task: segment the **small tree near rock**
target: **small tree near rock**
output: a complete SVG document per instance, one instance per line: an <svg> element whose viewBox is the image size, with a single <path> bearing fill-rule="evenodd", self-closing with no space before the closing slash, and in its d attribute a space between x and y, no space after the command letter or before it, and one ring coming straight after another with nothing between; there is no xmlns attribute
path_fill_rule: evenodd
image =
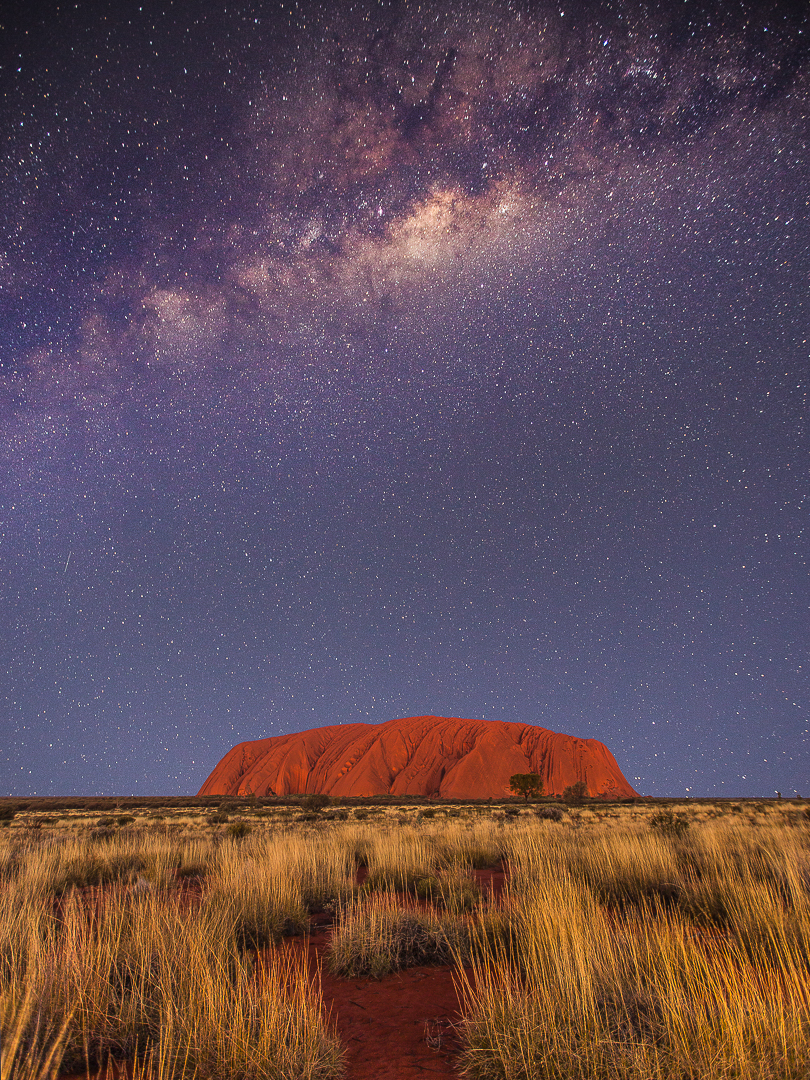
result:
<svg viewBox="0 0 810 1080"><path fill-rule="evenodd" d="M527 802L530 798L537 798L542 794L543 788L543 784L540 776L535 773L527 773L523 774L515 774L510 777L510 789L516 795L523 796Z"/></svg>
<svg viewBox="0 0 810 1080"><path fill-rule="evenodd" d="M585 782L581 780L573 784L568 786L564 789L562 797L565 802L571 804L577 804L581 803L587 793L587 788Z"/></svg>

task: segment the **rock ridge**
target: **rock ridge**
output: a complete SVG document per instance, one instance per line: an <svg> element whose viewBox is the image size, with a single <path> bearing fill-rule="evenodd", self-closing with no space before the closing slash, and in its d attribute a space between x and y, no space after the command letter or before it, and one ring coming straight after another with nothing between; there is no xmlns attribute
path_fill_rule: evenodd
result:
<svg viewBox="0 0 810 1080"><path fill-rule="evenodd" d="M358 797L384 794L455 799L501 798L510 795L509 777L517 772L539 773L546 793L560 795L566 787L582 780L589 796L618 797L636 796L608 748L600 741L561 734L530 724L433 716L416 716L391 720L381 724L349 723L240 743L222 757L202 786L198 795L280 795L321 793L336 797Z"/></svg>

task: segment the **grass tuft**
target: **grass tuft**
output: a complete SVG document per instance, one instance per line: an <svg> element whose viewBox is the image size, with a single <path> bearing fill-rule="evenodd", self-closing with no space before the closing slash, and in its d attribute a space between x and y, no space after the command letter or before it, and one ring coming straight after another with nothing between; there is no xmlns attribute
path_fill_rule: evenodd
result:
<svg viewBox="0 0 810 1080"><path fill-rule="evenodd" d="M408 967L451 963L453 956L462 952L466 936L464 925L458 918L448 914L440 916L434 912L396 903L391 897L374 896L367 899L361 898L351 902L340 909L328 952L328 966L334 974L350 977L369 976L379 978Z"/></svg>

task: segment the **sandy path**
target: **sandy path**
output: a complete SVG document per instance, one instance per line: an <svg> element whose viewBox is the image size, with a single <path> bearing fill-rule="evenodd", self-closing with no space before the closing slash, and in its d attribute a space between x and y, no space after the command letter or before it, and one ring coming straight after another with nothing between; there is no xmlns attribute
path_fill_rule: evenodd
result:
<svg viewBox="0 0 810 1080"><path fill-rule="evenodd" d="M337 978L322 970L321 983L325 1011L331 1014L338 1034L346 1050L347 1080L410 1080L424 1076L452 1078L457 1076L451 1062L460 1048L453 1029L459 1018L458 1000L451 971L445 968L419 967L406 970L379 980ZM317 935L310 943L317 953L328 944L327 935Z"/></svg>
<svg viewBox="0 0 810 1080"><path fill-rule="evenodd" d="M346 1050L346 1080L416 1080L421 1077L459 1078L453 1064L461 1046L455 1030L461 1015L452 970L439 967L414 967L381 979L347 979L330 975L322 961L330 940L330 930L315 919L307 945L313 970L320 968L324 1009L332 1018L337 1032ZM499 896L503 888L504 876L502 869L472 872L484 892Z"/></svg>

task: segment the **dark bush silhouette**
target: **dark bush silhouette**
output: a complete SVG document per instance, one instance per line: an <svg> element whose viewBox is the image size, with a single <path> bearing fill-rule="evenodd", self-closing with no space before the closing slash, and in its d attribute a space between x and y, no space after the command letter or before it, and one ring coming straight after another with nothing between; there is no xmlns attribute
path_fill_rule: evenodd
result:
<svg viewBox="0 0 810 1080"><path fill-rule="evenodd" d="M227 826L227 834L234 839L242 839L251 833L251 827L244 821L236 821Z"/></svg>
<svg viewBox="0 0 810 1080"><path fill-rule="evenodd" d="M332 802L328 795L320 793L313 793L305 797L302 802L302 807L307 811L316 813L321 811Z"/></svg>
<svg viewBox="0 0 810 1080"><path fill-rule="evenodd" d="M564 789L562 797L565 802L571 804L580 804L586 795L587 791L586 785L584 781L580 780Z"/></svg>
<svg viewBox="0 0 810 1080"><path fill-rule="evenodd" d="M513 774L510 778L510 789L516 795L520 795L527 801L531 798L537 798L542 794L543 788L543 784L539 775L535 773Z"/></svg>
<svg viewBox="0 0 810 1080"><path fill-rule="evenodd" d="M649 823L651 827L666 835L677 837L681 836L690 828L690 822L686 816L675 814L671 809L665 809L651 816Z"/></svg>

